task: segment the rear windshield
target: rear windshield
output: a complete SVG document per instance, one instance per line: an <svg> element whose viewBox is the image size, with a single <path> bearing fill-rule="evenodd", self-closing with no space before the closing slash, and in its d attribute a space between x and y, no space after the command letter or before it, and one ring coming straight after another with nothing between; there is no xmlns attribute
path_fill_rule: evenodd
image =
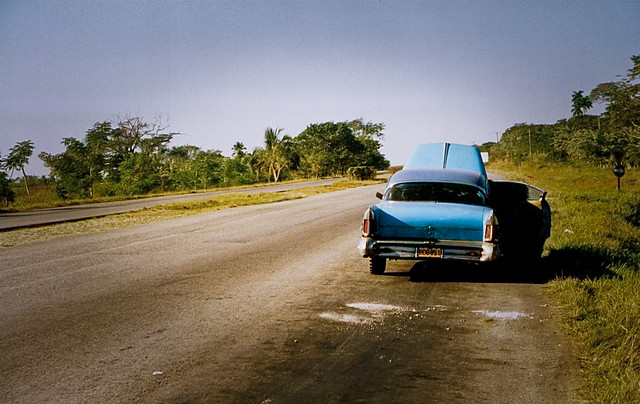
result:
<svg viewBox="0 0 640 404"><path fill-rule="evenodd" d="M396 184L386 191L385 200L394 201L422 201L456 203L478 205L485 205L485 196L483 192L476 187L464 184L431 182L420 182L418 183L402 183Z"/></svg>

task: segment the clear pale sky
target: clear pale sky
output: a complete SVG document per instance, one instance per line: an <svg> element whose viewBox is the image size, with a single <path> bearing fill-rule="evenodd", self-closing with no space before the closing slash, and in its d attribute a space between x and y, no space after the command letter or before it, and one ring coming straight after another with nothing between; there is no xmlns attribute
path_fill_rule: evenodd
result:
<svg viewBox="0 0 640 404"><path fill-rule="evenodd" d="M36 155L40 152L61 153L63 136L81 139L92 124L122 116L141 116L152 123L161 114L170 125L169 130L185 134L174 139L172 145L190 144L231 155L233 143L240 141L250 150L263 145L265 128L277 127L294 137L310 123L358 119L386 124L383 152L393 164L402 164L415 144L439 141L481 144L492 140L515 123L552 123L571 115L571 92L581 89L587 94L601 82L615 81L631 67L630 56L640 54L640 1L332 1L56 1L0 0L0 152L4 158L15 143L30 139L36 146L26 173L36 175L49 174ZM592 113L602 112L602 106L597 104Z"/></svg>

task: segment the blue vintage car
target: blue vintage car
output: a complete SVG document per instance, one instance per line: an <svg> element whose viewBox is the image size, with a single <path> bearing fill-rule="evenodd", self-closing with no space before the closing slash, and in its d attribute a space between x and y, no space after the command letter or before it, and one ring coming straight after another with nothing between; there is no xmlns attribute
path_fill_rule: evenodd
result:
<svg viewBox="0 0 640 404"><path fill-rule="evenodd" d="M432 260L457 260L473 262L488 262L497 260L500 256L523 257L539 257L550 232L550 211L544 191L531 185L515 182L489 180L480 153L476 147L449 143L435 143L416 146L403 169L391 177L383 194L376 194L382 201L368 208L364 216L362 227L362 237L358 248L363 256L370 258L370 271L376 275L385 272L387 259Z"/></svg>

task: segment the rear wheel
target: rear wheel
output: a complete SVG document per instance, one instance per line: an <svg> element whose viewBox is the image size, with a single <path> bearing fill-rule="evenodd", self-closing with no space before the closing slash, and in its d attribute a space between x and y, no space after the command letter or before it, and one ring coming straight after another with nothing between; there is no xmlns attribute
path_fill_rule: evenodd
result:
<svg viewBox="0 0 640 404"><path fill-rule="evenodd" d="M370 273L372 274L379 275L384 273L386 268L386 260L385 258L375 257L371 257L370 260Z"/></svg>

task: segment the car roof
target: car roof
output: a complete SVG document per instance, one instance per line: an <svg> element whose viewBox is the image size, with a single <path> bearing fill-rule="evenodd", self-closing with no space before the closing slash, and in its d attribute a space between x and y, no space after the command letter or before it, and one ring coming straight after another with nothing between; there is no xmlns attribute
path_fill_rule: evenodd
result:
<svg viewBox="0 0 640 404"><path fill-rule="evenodd" d="M403 169L392 176L389 181L387 188L399 183L420 182L441 182L465 184L474 186L481 189L486 193L488 186L487 177L481 173L465 170L443 169Z"/></svg>
<svg viewBox="0 0 640 404"><path fill-rule="evenodd" d="M444 169L465 170L479 173L486 176L486 172L482 158L478 148L474 146L450 143L429 143L425 144L420 144L415 147L404 166L405 169Z"/></svg>

